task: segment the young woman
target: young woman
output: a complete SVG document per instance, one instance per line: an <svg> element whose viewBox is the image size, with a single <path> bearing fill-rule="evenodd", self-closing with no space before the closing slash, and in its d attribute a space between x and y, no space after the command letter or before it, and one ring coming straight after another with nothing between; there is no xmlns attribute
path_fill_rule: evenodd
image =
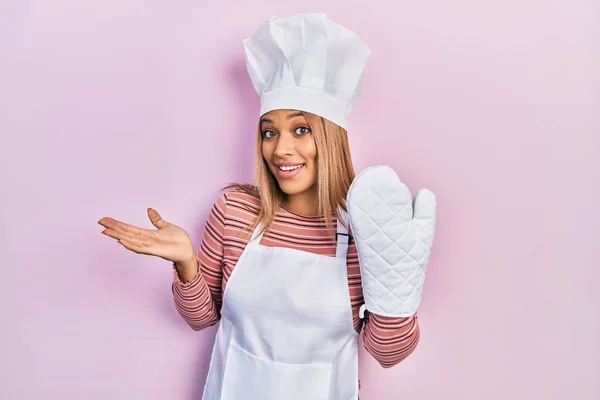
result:
<svg viewBox="0 0 600 400"><path fill-rule="evenodd" d="M419 339L419 328L416 314L398 319L369 313L361 320L358 309L364 304L357 250L348 228L345 199L355 174L352 164L344 118L351 100L355 97L366 56L362 58L359 74L352 74L344 60L360 60L365 48L355 35L330 21L324 14L306 14L285 19L272 18L259 29L253 39L245 42L250 75L261 96L261 112L257 140L256 186L236 184L229 186L212 208L199 249L195 250L187 233L179 227L163 220L155 210L148 208L148 216L156 230L143 229L109 218L100 219L104 234L115 239L126 248L137 253L161 257L174 265L173 297L177 310L192 329L199 330L219 322L203 399L356 399L358 395L358 336L362 329L366 349L384 367L393 367L412 353ZM306 75L294 80L296 87L282 90L274 77L286 75L279 68L294 68L327 54L331 63L332 51L342 62L337 63L345 72L346 80L337 86L355 82L354 94L337 110L325 89L315 90L310 94L300 83ZM261 49L272 53L275 45L288 59L288 67L274 57L261 57ZM315 29L329 46L316 45L311 53L306 37L315 37ZM305 52L304 60L291 61L290 53ZM340 53L334 45L341 42L347 54ZM303 45L294 44L294 34ZM280 32L287 42L272 32Z"/></svg>

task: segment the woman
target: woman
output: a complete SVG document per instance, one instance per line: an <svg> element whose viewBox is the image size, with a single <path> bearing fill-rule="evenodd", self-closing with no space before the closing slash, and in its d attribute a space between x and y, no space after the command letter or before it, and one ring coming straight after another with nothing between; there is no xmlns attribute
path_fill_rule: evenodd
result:
<svg viewBox="0 0 600 400"><path fill-rule="evenodd" d="M354 177L344 120L358 95L361 76L369 54L368 49L356 35L331 21L323 14L305 14L284 19L273 18L263 24L252 38L245 41L248 69L254 85L262 100L257 143L256 186L232 184L214 205L208 219L200 248L196 253L187 232L163 219L154 209L148 209L148 215L156 230L141 229L106 217L98 222L105 227L104 234L116 239L126 248L137 253L158 256L174 263L173 295L177 310L193 329L199 330L219 322L203 399L356 399L358 395L358 334L362 329L366 350L385 367L396 365L414 350L420 336L416 314L402 318L385 317L371 313L360 319L359 312L363 299L357 249L348 230L345 200Z"/></svg>

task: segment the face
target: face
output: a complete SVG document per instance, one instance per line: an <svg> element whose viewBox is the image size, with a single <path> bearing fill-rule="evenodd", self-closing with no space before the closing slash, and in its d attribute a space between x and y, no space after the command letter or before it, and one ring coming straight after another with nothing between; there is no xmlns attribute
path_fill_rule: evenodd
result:
<svg viewBox="0 0 600 400"><path fill-rule="evenodd" d="M316 176L317 172L316 163L317 152L315 142L310 128L306 120L301 113L295 110L274 110L263 115L260 126L262 137L262 155L272 173L275 177L282 191L288 196L303 195L312 195L316 197Z"/></svg>

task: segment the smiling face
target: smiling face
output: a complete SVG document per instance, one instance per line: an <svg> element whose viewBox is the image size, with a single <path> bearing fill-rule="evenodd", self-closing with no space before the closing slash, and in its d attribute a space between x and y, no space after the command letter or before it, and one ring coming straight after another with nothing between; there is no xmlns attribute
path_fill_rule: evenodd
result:
<svg viewBox="0 0 600 400"><path fill-rule="evenodd" d="M304 201L316 201L317 195L316 185L317 169L317 150L314 138L309 125L303 114L295 110L275 110L262 115L260 126L262 141L261 148L263 157L269 169L277 181L281 190L285 193L288 199L302 197Z"/></svg>

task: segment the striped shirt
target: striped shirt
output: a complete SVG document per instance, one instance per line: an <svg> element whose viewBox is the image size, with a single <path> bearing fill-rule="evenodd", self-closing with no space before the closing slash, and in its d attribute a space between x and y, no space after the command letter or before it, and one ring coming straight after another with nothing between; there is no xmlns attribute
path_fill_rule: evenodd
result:
<svg viewBox="0 0 600 400"><path fill-rule="evenodd" d="M231 190L224 193L214 205L209 215L202 240L196 256L198 260L200 272L190 281L185 283L181 282L175 269L172 290L176 308L185 321L196 331L215 324L219 320L222 295L228 280L251 235L250 228L258 217L260 206L259 200L237 190ZM362 330L365 349L384 367L388 368L397 364L413 352L419 340L419 329L417 315L399 318L386 317L367 312L364 319L359 319L359 308L364 303L358 257L355 244L351 243L348 248L347 261L349 290L354 327L358 333ZM285 247L324 255L335 256L336 250L335 232L328 231L324 217L308 217L299 215L280 207L272 224L264 235L260 245ZM332 217L334 231L336 217Z"/></svg>

